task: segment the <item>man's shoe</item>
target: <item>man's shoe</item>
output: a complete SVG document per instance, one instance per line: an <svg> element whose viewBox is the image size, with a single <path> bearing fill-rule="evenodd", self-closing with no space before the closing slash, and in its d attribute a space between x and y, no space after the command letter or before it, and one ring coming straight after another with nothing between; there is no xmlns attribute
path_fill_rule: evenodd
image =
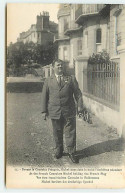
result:
<svg viewBox="0 0 125 196"><path fill-rule="evenodd" d="M79 161L75 156L74 154L69 154L69 157L73 163L79 163Z"/></svg>

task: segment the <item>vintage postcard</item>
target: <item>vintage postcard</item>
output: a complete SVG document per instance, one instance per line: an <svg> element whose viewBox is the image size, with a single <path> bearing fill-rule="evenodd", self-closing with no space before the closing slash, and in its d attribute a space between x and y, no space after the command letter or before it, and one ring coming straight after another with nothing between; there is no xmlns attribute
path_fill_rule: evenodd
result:
<svg viewBox="0 0 125 196"><path fill-rule="evenodd" d="M6 59L6 143L5 155L6 159L6 188L13 188L83 188L101 188L105 189L114 188L125 188L125 81L124 79L125 71L125 4L66 4L62 3L58 4L26 3L8 3L6 9L7 17L6 31L7 36L6 41L7 54Z"/></svg>

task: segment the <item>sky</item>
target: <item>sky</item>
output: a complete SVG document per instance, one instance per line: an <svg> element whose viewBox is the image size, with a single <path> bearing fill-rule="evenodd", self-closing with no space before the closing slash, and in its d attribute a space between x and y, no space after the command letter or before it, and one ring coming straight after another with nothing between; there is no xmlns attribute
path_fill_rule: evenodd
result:
<svg viewBox="0 0 125 196"><path fill-rule="evenodd" d="M48 11L50 16L50 20L55 22L58 23L57 17L57 13L59 8L59 4L52 4L34 3L9 3L7 6L7 44L8 46L10 42L16 43L17 37L19 37L19 33L26 31L30 28L31 24L36 24L36 16L41 14L39 13L43 11Z"/></svg>

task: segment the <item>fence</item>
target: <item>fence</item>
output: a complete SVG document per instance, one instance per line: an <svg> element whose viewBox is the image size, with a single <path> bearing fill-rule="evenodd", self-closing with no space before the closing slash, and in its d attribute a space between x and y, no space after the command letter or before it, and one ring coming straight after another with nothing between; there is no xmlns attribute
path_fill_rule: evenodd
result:
<svg viewBox="0 0 125 196"><path fill-rule="evenodd" d="M108 64L89 64L86 70L83 71L83 91L98 98L104 103L104 102L109 104L112 105L118 106L117 108L119 107L120 97L120 78L119 63L112 62Z"/></svg>

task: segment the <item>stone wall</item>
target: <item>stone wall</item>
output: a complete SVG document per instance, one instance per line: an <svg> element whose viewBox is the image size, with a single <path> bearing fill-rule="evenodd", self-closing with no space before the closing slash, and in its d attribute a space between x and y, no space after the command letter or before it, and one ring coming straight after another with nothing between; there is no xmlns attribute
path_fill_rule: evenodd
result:
<svg viewBox="0 0 125 196"><path fill-rule="evenodd" d="M98 102L95 100L87 96L83 95L83 100L86 107L90 109L91 112L95 114L98 118L108 125L112 127L117 128L117 131L119 135L121 135L120 128L120 112L110 108L103 104Z"/></svg>

